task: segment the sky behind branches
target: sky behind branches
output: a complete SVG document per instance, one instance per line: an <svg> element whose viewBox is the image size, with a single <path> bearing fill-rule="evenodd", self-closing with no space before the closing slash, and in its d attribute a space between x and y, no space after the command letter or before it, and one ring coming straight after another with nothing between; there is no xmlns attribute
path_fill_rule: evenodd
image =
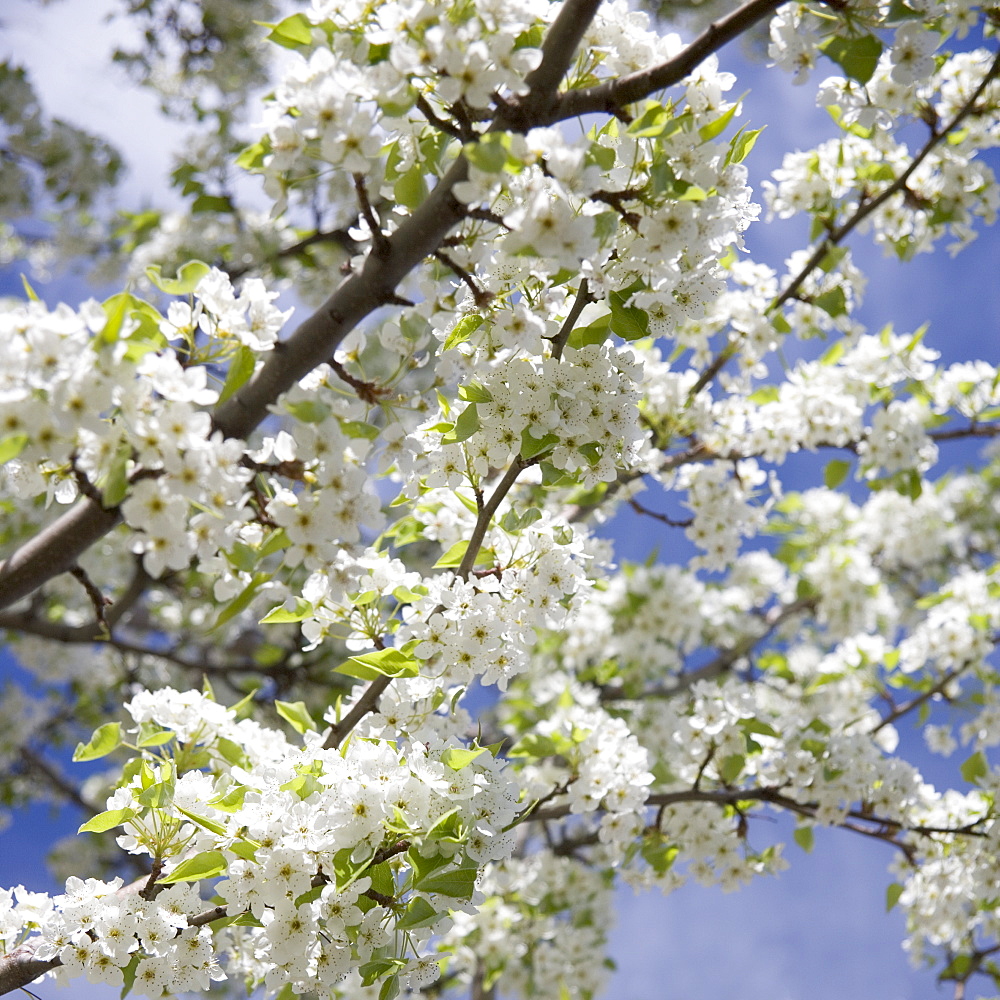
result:
<svg viewBox="0 0 1000 1000"><path fill-rule="evenodd" d="M762 879L735 895L690 884L664 900L656 893L638 896L622 889L611 949L618 967L607 996L626 1000L674 1000L730 996L748 1000L933 1000L949 995L928 973L911 970L900 945L905 930L900 912L886 914L884 903L891 849L844 832L819 830L810 858L791 842L785 851L792 868L776 879ZM0 18L0 52L28 66L48 112L107 136L124 152L131 168L120 199L129 208L164 199L170 154L184 130L157 117L154 97L136 91L121 72L107 69L107 57L123 26L104 24L103 15L115 6L107 0L66 0L43 7L27 0L5 0ZM989 230L954 260L943 251L903 264L882 256L866 235L849 241L870 282L858 317L873 333L890 321L901 334L931 323L925 342L941 352L945 361L979 358L1000 362L1000 240ZM786 75L746 61L736 43L722 52L721 65L737 74L736 94L750 89L739 124L766 129L747 161L756 191L785 151L806 148L833 133L827 114L814 106L815 83L794 88ZM15 816L12 826L0 835L0 881L40 890L56 889L42 865L46 845L76 828L80 816L35 806ZM663 561L685 562L693 550L681 532L626 512L601 530L614 541L619 559L643 560L655 544ZM746 238L753 258L779 268L788 252L805 247L805 220L754 224ZM901 732L904 753L937 784L956 783L961 751L949 761L929 757L911 733ZM792 460L782 470L786 490L820 484L828 454ZM37 292L51 303L107 293L88 289L78 277L62 277ZM750 837L756 848L777 839L790 841L791 825L764 815L750 823ZM972 461L979 447L975 442L944 446L937 473ZM45 997L64 994L78 1000L116 997L118 992L81 983L58 993L49 985L38 991ZM0 271L0 294L21 294L17 266ZM639 498L655 507L652 493ZM817 79L835 69L821 66ZM0 659L0 672L13 669Z"/></svg>

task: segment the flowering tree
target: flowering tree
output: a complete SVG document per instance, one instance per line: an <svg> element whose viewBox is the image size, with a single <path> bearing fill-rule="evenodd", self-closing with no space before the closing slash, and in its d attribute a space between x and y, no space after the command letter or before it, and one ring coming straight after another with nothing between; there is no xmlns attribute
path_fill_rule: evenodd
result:
<svg viewBox="0 0 1000 1000"><path fill-rule="evenodd" d="M999 980L999 772L985 754L1000 738L993 649L1000 635L998 453L963 475L934 472L951 440L1000 435L1000 372L983 361L942 366L917 333L865 332L854 317L865 286L845 240L860 231L904 260L950 236L957 251L997 215L998 185L978 154L1000 143L1000 10L968 0L747 0L683 42L619 0L478 0L460 3L320 0L283 18L272 2L130 3L149 26L146 48L120 57L202 128L174 174L190 211L123 214L102 231L91 212L120 166L111 147L43 114L21 69L3 67L5 198L56 197L63 211L53 240L31 243L8 227L8 250L43 266L56 248L128 269L126 289L104 301L48 309L31 293L0 312L1 626L33 685L3 690L0 750L4 801L63 795L87 811L63 894L0 889L0 993L48 976L86 976L152 997L228 982L269 993L391 998L406 990L472 996L594 997L605 977L603 916L617 881L669 891L688 879L734 887L784 867L781 845L755 846L762 813L786 813L806 850L817 826L839 826L897 848L887 899L908 912L909 948L962 991L975 974ZM769 215L810 217L811 241L779 272L749 259L741 236L758 217L744 164L760 131L739 127L740 101L717 51L753 29L767 30L773 70L817 79L832 135L814 150L790 153L763 192ZM619 566L592 526L627 504L688 537L699 553L688 562ZM966 745L962 790L934 791L896 750L896 723L916 718L935 752ZM800 493L781 489L784 460L800 450L829 453L820 482ZM57 763L60 744L111 766L82 780ZM261 127L244 135L248 93L271 78ZM297 325L274 301L288 284L315 309ZM262 177L268 210L245 209L246 173Z"/></svg>

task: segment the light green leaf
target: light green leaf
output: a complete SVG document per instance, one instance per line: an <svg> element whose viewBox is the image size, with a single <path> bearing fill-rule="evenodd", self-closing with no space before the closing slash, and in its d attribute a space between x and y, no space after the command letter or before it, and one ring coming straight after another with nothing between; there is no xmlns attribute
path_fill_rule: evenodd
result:
<svg viewBox="0 0 1000 1000"><path fill-rule="evenodd" d="M391 647L385 649L352 657L335 668L335 672L363 680L373 680L380 676L416 676L419 672L419 664L416 659L401 652L397 649Z"/></svg>
<svg viewBox="0 0 1000 1000"><path fill-rule="evenodd" d="M197 825L219 836L224 836L227 832L225 826L214 820L202 815L191 812L179 806L176 806L179 812Z"/></svg>
<svg viewBox="0 0 1000 1000"><path fill-rule="evenodd" d="M521 445L519 451L520 458L526 461L534 458L538 455L547 452L558 444L561 439L555 434L546 434L540 439L534 438L526 428L521 434Z"/></svg>
<svg viewBox="0 0 1000 1000"><path fill-rule="evenodd" d="M802 849L808 853L812 851L814 844L814 832L812 826L798 826L793 833L793 837L796 843Z"/></svg>
<svg viewBox="0 0 1000 1000"><path fill-rule="evenodd" d="M469 544L467 539L454 544L438 559L433 568L455 568L461 565L466 553ZM495 554L492 549L481 547L477 553L474 565L480 566L491 565L495 562Z"/></svg>
<svg viewBox="0 0 1000 1000"><path fill-rule="evenodd" d="M236 351L230 363L224 384L219 397L219 404L224 402L244 385L254 373L257 358L253 350L242 344Z"/></svg>
<svg viewBox="0 0 1000 1000"><path fill-rule="evenodd" d="M427 197L428 189L422 162L417 161L395 182L393 189L394 198L400 204L407 208L413 210L419 207Z"/></svg>
<svg viewBox="0 0 1000 1000"><path fill-rule="evenodd" d="M160 265L152 265L146 268L146 275L153 285L165 293L173 295L187 295L192 293L200 282L211 270L209 265L199 260L193 260L186 263L179 268L176 278L170 279L162 277Z"/></svg>
<svg viewBox="0 0 1000 1000"><path fill-rule="evenodd" d="M976 784L980 778L985 777L988 773L989 768L985 755L982 751L977 751L962 764L960 770L963 780L971 784Z"/></svg>
<svg viewBox="0 0 1000 1000"><path fill-rule="evenodd" d="M79 826L77 833L89 832L102 833L121 825L135 816L135 810L130 808L122 808L100 812L88 821Z"/></svg>
<svg viewBox="0 0 1000 1000"><path fill-rule="evenodd" d="M492 393L485 387L477 382L471 382L467 384L460 386L458 391L459 397L466 401L475 403L492 401L493 397Z"/></svg>
<svg viewBox="0 0 1000 1000"><path fill-rule="evenodd" d="M868 83L874 73L883 49L882 42L873 35L866 34L855 38L845 38L835 34L819 44L819 49L842 69L846 75L862 84Z"/></svg>
<svg viewBox="0 0 1000 1000"><path fill-rule="evenodd" d="M444 764L453 770L460 771L471 763L478 757L488 749L485 747L471 749L451 748L446 749L442 754L441 759Z"/></svg>
<svg viewBox="0 0 1000 1000"><path fill-rule="evenodd" d="M904 885L897 883L890 883L886 889L886 911L889 912L895 907L904 889Z"/></svg>
<svg viewBox="0 0 1000 1000"><path fill-rule="evenodd" d="M649 324L648 315L642 310L636 307L625 305L625 296L618 292L613 292L609 297L611 308L610 327L613 333L627 341L633 341L649 335Z"/></svg>
<svg viewBox="0 0 1000 1000"><path fill-rule="evenodd" d="M478 314L467 314L458 321L449 333L444 344L444 350L448 350L468 340L471 336L483 323L483 317Z"/></svg>
<svg viewBox="0 0 1000 1000"><path fill-rule="evenodd" d="M844 482L851 468L851 461L837 459L829 462L826 466L824 472L824 484L829 489L835 489Z"/></svg>
<svg viewBox="0 0 1000 1000"><path fill-rule="evenodd" d="M131 444L123 438L118 444L106 475L100 483L102 503L108 510L119 505L128 493L129 484L128 475L128 466L132 456L132 449Z"/></svg>
<svg viewBox="0 0 1000 1000"><path fill-rule="evenodd" d="M308 18L302 13L296 13L286 18L274 25L265 25L272 29L266 38L285 48L296 49L311 43L312 37L312 25Z"/></svg>
<svg viewBox="0 0 1000 1000"><path fill-rule="evenodd" d="M168 875L158 880L158 884L174 884L180 882L191 882L213 877L223 874L227 869L227 862L223 853L217 850L213 850L200 853L182 862Z"/></svg>
<svg viewBox="0 0 1000 1000"><path fill-rule="evenodd" d="M437 922L444 914L434 909L424 897L415 897L410 900L404 913L396 922L397 930L407 930L430 926Z"/></svg>
<svg viewBox="0 0 1000 1000"><path fill-rule="evenodd" d="M306 399L299 401L285 404L288 412L296 419L306 423L313 423L317 424L322 422L332 413L328 405L312 399Z"/></svg>
<svg viewBox="0 0 1000 1000"><path fill-rule="evenodd" d="M846 305L846 296L842 287L838 285L829 291L816 296L813 300L813 304L822 309L834 318L846 314L847 310Z"/></svg>
<svg viewBox="0 0 1000 1000"><path fill-rule="evenodd" d="M470 899L474 891L476 879L479 873L477 867L465 866L429 876L420 883L421 892L430 892L461 899Z"/></svg>
<svg viewBox="0 0 1000 1000"><path fill-rule="evenodd" d="M753 130L740 130L731 142L727 159L727 163L741 163L750 153L764 128Z"/></svg>
<svg viewBox="0 0 1000 1000"><path fill-rule="evenodd" d="M444 435L442 439L442 444L455 444L466 440L480 429L480 424L476 403L470 403L458 417L452 430Z"/></svg>
<svg viewBox="0 0 1000 1000"><path fill-rule="evenodd" d="M1 439L0 440L0 466L18 457L21 452L28 443L30 437L25 434L13 434Z"/></svg>
<svg viewBox="0 0 1000 1000"><path fill-rule="evenodd" d="M212 195L203 193L196 198L191 205L190 210L192 214L196 214L209 212L224 213L231 213L235 210L231 199L227 196Z"/></svg>
<svg viewBox="0 0 1000 1000"><path fill-rule="evenodd" d="M702 142L707 142L715 138L722 133L732 120L739 107L740 102L736 102L725 112L715 120L699 128L699 136Z"/></svg>
<svg viewBox="0 0 1000 1000"><path fill-rule="evenodd" d="M300 701L292 703L276 700L275 705L277 713L290 724L300 734L310 731L316 731L317 727L304 703Z"/></svg>
<svg viewBox="0 0 1000 1000"><path fill-rule="evenodd" d="M375 425L359 420L341 420L340 423L341 428L348 437L358 439L375 440L378 436L380 432L379 428Z"/></svg>
<svg viewBox="0 0 1000 1000"><path fill-rule="evenodd" d="M728 785L733 784L742 772L745 762L745 756L742 754L732 754L726 756L723 760L719 770L720 776L723 782Z"/></svg>
<svg viewBox="0 0 1000 1000"><path fill-rule="evenodd" d="M291 610L286 609L284 605L277 606L261 619L259 624L283 624L300 622L312 615L314 608L312 604L298 596L295 600L295 608Z"/></svg>
<svg viewBox="0 0 1000 1000"><path fill-rule="evenodd" d="M88 743L79 743L71 759L75 762L88 761L103 758L122 744L120 722L109 722L97 728Z"/></svg>
<svg viewBox="0 0 1000 1000"><path fill-rule="evenodd" d="M270 574L261 572L254 575L241 593L221 610L211 630L214 631L249 607L261 586L270 579Z"/></svg>

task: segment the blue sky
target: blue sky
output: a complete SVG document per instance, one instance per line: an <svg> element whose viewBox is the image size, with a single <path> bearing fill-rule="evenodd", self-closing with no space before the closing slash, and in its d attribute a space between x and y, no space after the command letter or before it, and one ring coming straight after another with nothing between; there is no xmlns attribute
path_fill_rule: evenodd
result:
<svg viewBox="0 0 1000 1000"><path fill-rule="evenodd" d="M904 925L900 913L885 914L884 900L890 849L841 831L818 831L814 853L808 857L792 843L785 851L792 869L733 895L689 885L668 898L622 890L611 948L619 967L608 996L636 1000L673 1000L730 995L747 1000L931 1000L951 994L937 987L931 974L912 970L900 946ZM50 111L106 135L123 149L132 167L124 201L133 203L164 190L170 150L180 130L155 118L155 102L105 67L110 35L101 14L112 6L107 0L67 0L44 8L24 0L6 0L0 28L0 55L13 54L29 66ZM870 281L860 318L872 331L891 321L901 333L931 322L926 341L950 360L977 358L1000 362L1000 255L996 233L987 233L954 260L942 253L903 264L883 257L864 236L851 241ZM738 74L737 93L750 88L741 122L768 126L748 161L756 188L786 149L805 148L831 132L826 113L813 107L814 86L793 87L787 77L744 63L735 45L722 56L723 65ZM75 828L80 818L37 806L15 817L14 825L0 836L0 880L6 885L22 882L35 889L52 888L42 865L45 844ZM657 540L664 558L683 559L688 550L681 534L628 514L608 526L621 558L643 559ZM803 221L753 226L746 240L755 258L779 266L786 253L805 244ZM911 758L941 785L957 770L958 760L929 759L913 734L902 733ZM798 462L790 489L818 481L825 457ZM77 300L83 291L78 281L62 280L39 292L48 300ZM763 819L750 826L755 845L788 835L788 828ZM965 447L942 453L942 466L971 462L976 449ZM79 984L71 988L74 1000L109 997L113 992ZM18 292L17 268L0 273L0 291Z"/></svg>

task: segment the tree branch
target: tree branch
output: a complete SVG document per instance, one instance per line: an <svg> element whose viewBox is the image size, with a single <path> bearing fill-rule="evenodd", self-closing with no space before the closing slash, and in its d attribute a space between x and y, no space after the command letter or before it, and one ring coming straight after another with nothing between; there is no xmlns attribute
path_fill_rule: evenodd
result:
<svg viewBox="0 0 1000 1000"><path fill-rule="evenodd" d="M679 82L692 72L706 58L764 18L772 14L786 0L750 0L729 15L709 25L703 33L674 58L658 66L636 72L626 77L606 81L593 87L568 91L554 103L550 115L545 121L536 123L547 125L569 118L600 112L616 115L626 106Z"/></svg>

